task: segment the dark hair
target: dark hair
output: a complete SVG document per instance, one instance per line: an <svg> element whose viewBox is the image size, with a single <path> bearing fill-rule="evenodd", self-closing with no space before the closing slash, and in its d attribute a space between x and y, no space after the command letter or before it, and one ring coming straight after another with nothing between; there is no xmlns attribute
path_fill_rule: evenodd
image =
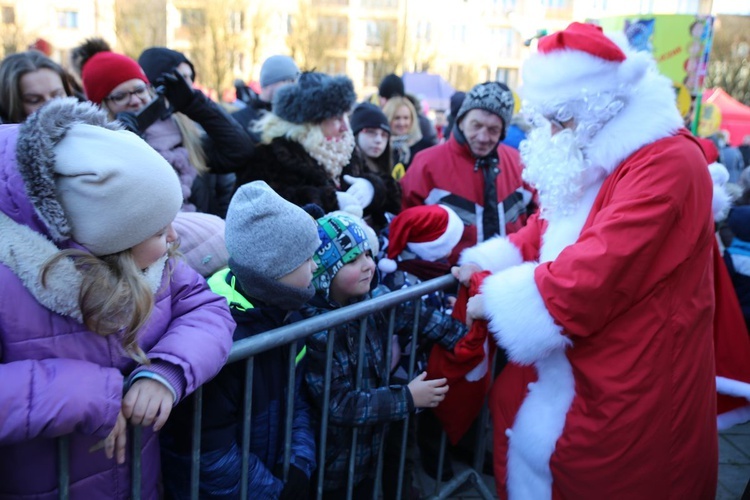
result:
<svg viewBox="0 0 750 500"><path fill-rule="evenodd" d="M390 143L390 139L386 141L386 148L380 156L376 158L369 157L361 149L358 143L359 131L355 137L355 150L361 157L365 169L380 174L391 175L391 171L393 170L393 157Z"/></svg>
<svg viewBox="0 0 750 500"><path fill-rule="evenodd" d="M35 50L31 50L7 56L0 64L0 112L2 112L2 119L7 123L21 123L27 118L22 101L21 78L26 74L43 69L49 69L59 75L65 92L67 96L74 95L70 83L70 77L62 67L40 52Z"/></svg>

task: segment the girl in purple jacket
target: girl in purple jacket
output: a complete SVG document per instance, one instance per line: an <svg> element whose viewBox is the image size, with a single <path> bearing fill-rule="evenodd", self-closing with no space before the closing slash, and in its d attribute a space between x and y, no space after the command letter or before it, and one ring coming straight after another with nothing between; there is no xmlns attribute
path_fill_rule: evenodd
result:
<svg viewBox="0 0 750 500"><path fill-rule="evenodd" d="M19 125L0 126L0 381L0 498L58 498L58 437L68 436L69 491L71 498L130 498L130 467L132 446L127 446L127 424L142 426L142 498L158 498L159 455L157 435L175 404L220 370L227 358L235 326L224 300L211 292L197 273L172 256L176 235L170 225L183 200L178 178L165 160L136 135L121 130L93 105L77 103L74 99L56 99Z"/></svg>

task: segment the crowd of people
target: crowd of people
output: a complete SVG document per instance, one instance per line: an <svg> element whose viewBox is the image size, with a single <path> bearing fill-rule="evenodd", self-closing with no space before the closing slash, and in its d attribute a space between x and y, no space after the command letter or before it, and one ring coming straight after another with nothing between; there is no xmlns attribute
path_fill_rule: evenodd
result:
<svg viewBox="0 0 750 500"><path fill-rule="evenodd" d="M418 496L411 480L418 448L425 468L433 477L440 434L444 429L457 453L488 393L493 429L491 463L500 498L714 498L717 483L718 429L750 420L750 342L742 314L750 326L750 173L719 165L730 153L684 128L669 79L659 74L651 55L633 50L592 24L574 23L564 30L540 38L537 52L524 63L521 116L512 90L502 82L483 82L454 96L446 125L437 130L396 74L385 76L375 97L358 97L349 77L301 70L289 55L271 56L260 69L260 94L244 91L232 113L194 88L195 67L184 54L164 47L149 47L136 60L114 51L103 39L87 40L74 50L70 69L33 50L8 56L0 64L0 229L0 377L7 382L0 391L0 497L58 497L57 437L68 436L69 495L74 498L130 498L131 426L141 426L142 498L189 498L194 457L194 390L203 386L198 487L200 498L237 498L244 489L254 498L300 499L321 490L324 498L372 498L378 480L385 498ZM255 355L250 379L242 363L226 364L231 343L450 273L460 282L454 294L433 294L400 306L392 330L382 312ZM251 389L249 456L243 456L244 396ZM401 479L398 467L403 435L407 453ZM375 476L379 454L387 456L381 478ZM403 360L416 357L416 373Z"/></svg>

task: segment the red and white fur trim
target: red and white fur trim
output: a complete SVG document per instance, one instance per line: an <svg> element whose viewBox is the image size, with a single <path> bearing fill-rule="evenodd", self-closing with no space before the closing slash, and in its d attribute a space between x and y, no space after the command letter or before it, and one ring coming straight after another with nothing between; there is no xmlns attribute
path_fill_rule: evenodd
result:
<svg viewBox="0 0 750 500"><path fill-rule="evenodd" d="M564 427L567 413L575 395L575 383L571 366L564 351L572 345L572 341L563 334L563 328L557 325L547 309L534 279L536 263L529 262L509 268L486 278L482 287L485 310L488 314L489 328L499 345L507 350L510 360L525 365L533 364L537 371L538 381L529 385L529 390L511 429L505 430L509 438L507 477L508 493L510 499L551 498L552 478L549 461ZM599 182L588 188L574 213L565 217L552 217L544 234L541 252L542 261L552 261L567 247L577 240L601 186Z"/></svg>
<svg viewBox="0 0 750 500"><path fill-rule="evenodd" d="M513 266L521 264L523 260L520 250L510 242L507 237L497 236L466 249L462 252L458 262L461 265L472 263L477 265L484 270L488 270L495 273Z"/></svg>

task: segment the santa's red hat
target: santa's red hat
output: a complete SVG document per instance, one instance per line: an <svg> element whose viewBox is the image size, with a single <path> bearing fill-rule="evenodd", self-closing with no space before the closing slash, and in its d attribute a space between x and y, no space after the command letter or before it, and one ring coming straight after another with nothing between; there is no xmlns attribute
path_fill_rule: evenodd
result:
<svg viewBox="0 0 750 500"><path fill-rule="evenodd" d="M381 259L378 266L382 272L389 273L395 271L397 267L396 258L407 248L423 260L434 261L447 257L462 238L464 226L459 216L451 209L442 205L426 205L409 208L403 211L394 218L390 224L387 258Z"/></svg>
<svg viewBox="0 0 750 500"><path fill-rule="evenodd" d="M637 83L643 76L651 63L651 56L646 53L626 50L627 42L623 39L620 45L604 34L601 27L590 24L574 22L563 30L541 38L538 43L538 52L530 57L523 65L523 84L521 90L523 99L537 104L552 99L563 102L579 96L583 97L582 93L594 93L620 90L624 86Z"/></svg>

